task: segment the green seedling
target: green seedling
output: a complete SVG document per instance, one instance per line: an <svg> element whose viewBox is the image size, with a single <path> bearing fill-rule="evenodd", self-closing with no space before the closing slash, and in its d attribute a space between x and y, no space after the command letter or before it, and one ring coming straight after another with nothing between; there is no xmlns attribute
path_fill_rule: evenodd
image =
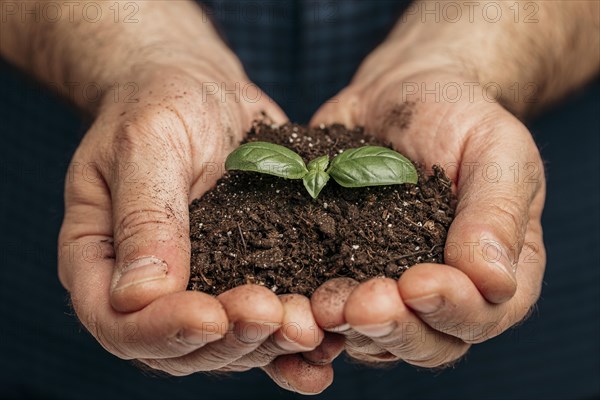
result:
<svg viewBox="0 0 600 400"><path fill-rule="evenodd" d="M325 155L312 160L306 165L302 158L296 153L288 148L271 143L258 141L244 144L240 146L227 157L225 164L226 170L239 170L257 172L276 176L288 179L302 179L305 187L313 199L316 199L331 177L341 186L351 188L409 183L416 184L418 179L417 171L411 161L399 153L388 148L377 146L366 146L358 148L348 149L336 156L329 163L329 156Z"/></svg>

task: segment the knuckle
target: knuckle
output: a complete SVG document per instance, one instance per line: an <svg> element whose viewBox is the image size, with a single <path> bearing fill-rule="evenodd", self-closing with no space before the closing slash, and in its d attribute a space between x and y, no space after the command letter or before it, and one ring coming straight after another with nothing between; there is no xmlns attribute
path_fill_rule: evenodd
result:
<svg viewBox="0 0 600 400"><path fill-rule="evenodd" d="M125 156L129 154L133 154L138 146L142 144L142 134L136 131L140 128L138 128L132 123L125 123L115 134L113 142L113 153L117 154L121 157Z"/></svg>
<svg viewBox="0 0 600 400"><path fill-rule="evenodd" d="M127 253L127 254L134 253L138 249L130 248L132 239L137 238L144 234L150 237L154 240L167 240L171 239L174 232L172 232L178 224L172 225L174 215L166 209L134 207L130 207L120 214L115 224L115 236L116 250L118 254Z"/></svg>
<svg viewBox="0 0 600 400"><path fill-rule="evenodd" d="M345 88L340 94L339 99L345 106L349 107L353 110L359 106L360 102L360 95L357 91L350 88Z"/></svg>
<svg viewBox="0 0 600 400"><path fill-rule="evenodd" d="M514 198L508 197L502 197L495 202L488 205L490 213L496 221L495 227L501 227L505 230L507 239L511 242L518 242L521 246L523 238L526 224L528 220L528 215L527 208L521 202ZM511 245L514 243L509 243L507 244Z"/></svg>
<svg viewBox="0 0 600 400"><path fill-rule="evenodd" d="M116 222L116 226L122 230L134 231L145 230L148 225L153 226L156 224L161 225L166 225L172 216L167 210L162 210L158 208L150 208L146 207L142 208L130 207L121 214Z"/></svg>
<svg viewBox="0 0 600 400"><path fill-rule="evenodd" d="M192 136L187 121L173 106L151 106L138 112L119 125L113 136L112 143L107 150L112 156L113 163L139 159L141 154L147 155L149 150L157 161L168 159L185 159L189 149L189 141Z"/></svg>
<svg viewBox="0 0 600 400"><path fill-rule="evenodd" d="M138 111L122 123L116 131L114 137L114 146L116 151L122 151L135 150L138 146L147 144L149 140L153 140L171 131L170 128L177 124L179 128L184 124L182 119L178 117L177 113L168 107L156 106L151 106Z"/></svg>

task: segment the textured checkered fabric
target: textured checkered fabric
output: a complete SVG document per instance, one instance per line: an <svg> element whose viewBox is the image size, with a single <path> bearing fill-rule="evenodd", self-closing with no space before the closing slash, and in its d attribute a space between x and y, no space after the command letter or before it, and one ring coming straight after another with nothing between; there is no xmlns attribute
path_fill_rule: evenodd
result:
<svg viewBox="0 0 600 400"><path fill-rule="evenodd" d="M67 296L56 276L56 240L62 217L63 185L67 164L87 124L69 107L0 60L0 287L0 399L254 399L299 399L303 396L282 391L258 370L219 378L203 376L167 379L153 376L108 353L78 325L67 304ZM600 397L600 296L599 223L600 137L600 85L596 84L530 124L548 166L548 195L543 223L548 254L548 265L542 297L534 315L523 325L471 350L456 367L439 372L424 371L402 364L383 370L360 367L340 359L335 362L336 377L333 386L316 398L345 400L424 399L589 399ZM383 38L406 3L386 1L271 1L209 1L211 15L255 82L265 89L285 110L292 120L305 122L322 102L346 85L363 57Z"/></svg>
<svg viewBox="0 0 600 400"><path fill-rule="evenodd" d="M231 47L241 59L251 79L270 95L285 111L292 121L307 122L317 107L348 84L361 61L382 40L400 16L402 11L410 2L406 1L363 1L272 0L268 1L204 1L207 11Z"/></svg>

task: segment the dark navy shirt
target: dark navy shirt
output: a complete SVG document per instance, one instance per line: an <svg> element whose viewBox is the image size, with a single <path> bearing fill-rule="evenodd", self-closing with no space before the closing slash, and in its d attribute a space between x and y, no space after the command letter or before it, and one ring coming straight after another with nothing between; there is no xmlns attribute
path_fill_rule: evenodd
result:
<svg viewBox="0 0 600 400"><path fill-rule="evenodd" d="M250 78L277 102L284 110L292 121L306 122L321 104L348 84L361 61L383 40L400 16L402 11L410 2L382 0L371 1L359 0L342 1L296 0L261 0L257 1L204 1L206 11L230 46L242 61Z"/></svg>

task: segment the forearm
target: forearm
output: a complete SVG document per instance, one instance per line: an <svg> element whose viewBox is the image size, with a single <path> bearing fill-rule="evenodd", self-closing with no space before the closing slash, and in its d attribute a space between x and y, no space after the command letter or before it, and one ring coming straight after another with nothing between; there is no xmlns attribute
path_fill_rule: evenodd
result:
<svg viewBox="0 0 600 400"><path fill-rule="evenodd" d="M455 68L468 77L476 79L483 86L490 83L501 89L500 101L515 113L521 115L555 100L589 80L597 73L600 66L600 36L599 5L598 1L482 1L448 2L432 0L422 0L413 4L396 25L383 47L394 49L402 63L412 59L426 68L428 63Z"/></svg>
<svg viewBox="0 0 600 400"><path fill-rule="evenodd" d="M67 94L74 83L95 83L104 93L113 85L126 83L139 76L145 70L160 65L178 66L191 65L212 71L217 76L230 72L239 73L241 68L233 55L220 40L211 23L202 10L190 1L142 1L134 2L94 1L86 8L87 1L58 3L54 2L52 8L44 1L14 3L1 0L2 14L0 54L10 61L41 80L59 88ZM72 100L82 107L92 111L98 104L90 104L81 91L74 91Z"/></svg>

